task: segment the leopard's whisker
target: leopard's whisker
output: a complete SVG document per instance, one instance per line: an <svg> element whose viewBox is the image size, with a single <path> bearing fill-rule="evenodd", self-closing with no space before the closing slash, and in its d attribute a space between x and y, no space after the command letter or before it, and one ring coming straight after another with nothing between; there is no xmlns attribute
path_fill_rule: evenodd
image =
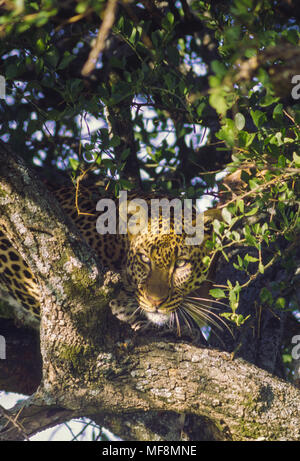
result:
<svg viewBox="0 0 300 461"><path fill-rule="evenodd" d="M143 311L143 309L139 304L138 307L130 314L129 318L134 317L139 311Z"/></svg>
<svg viewBox="0 0 300 461"><path fill-rule="evenodd" d="M215 326L222 331L222 327L221 327L214 321L205 314L202 317L203 319L209 321L207 322L214 326ZM217 337L221 344L222 343L225 347L225 344L221 337L218 335L216 331L212 328L211 332ZM186 311L187 315L192 316L190 317L194 320L193 316L191 314L188 310L189 308L185 306L184 308Z"/></svg>
<svg viewBox="0 0 300 461"><path fill-rule="evenodd" d="M195 316L191 311L188 306L184 305L185 306L182 306L181 314L183 313L182 311L184 311L186 316L190 318L192 322L197 324L199 328L200 331L201 329L201 328L198 322L200 321L203 322L203 326L209 323L215 327L222 330L221 328L214 320L212 321L207 314L203 313L200 314L200 316L198 312L197 314L197 318Z"/></svg>
<svg viewBox="0 0 300 461"><path fill-rule="evenodd" d="M172 330L174 327L175 316L174 312L171 312L170 315L169 325Z"/></svg>
<svg viewBox="0 0 300 461"><path fill-rule="evenodd" d="M227 304L217 300L213 299L199 297L193 296L188 296L187 299L203 301L211 302L222 305L228 307L228 305Z"/></svg>
<svg viewBox="0 0 300 461"><path fill-rule="evenodd" d="M201 306L206 307L211 311L220 311L220 308L218 307L207 306L204 304L198 304L198 303L194 305L199 306L197 305ZM187 298L185 298L185 302L186 301L193 303L193 301L191 299Z"/></svg>
<svg viewBox="0 0 300 461"><path fill-rule="evenodd" d="M191 332L192 328L190 322L188 318L185 314L185 313L184 309L179 309L178 312L182 317L186 325Z"/></svg>
<svg viewBox="0 0 300 461"><path fill-rule="evenodd" d="M211 311L215 310L216 311L220 311L221 308L218 306L213 306L207 305L197 302L192 298L187 296L187 297L184 298L184 300L196 305L197 307L198 305L201 306L206 307ZM203 298L203 301L206 302L211 302L211 300Z"/></svg>
<svg viewBox="0 0 300 461"><path fill-rule="evenodd" d="M197 303L189 301L187 305L190 310L196 314L206 316L207 320L208 320L213 324L218 325L219 330L223 328L216 322L217 321L212 322L212 317L213 317L218 320L221 324L225 326L225 327L230 333L233 336L232 330L231 329L225 321L217 314L213 312L206 306L199 303Z"/></svg>
<svg viewBox="0 0 300 461"><path fill-rule="evenodd" d="M176 321L177 331L177 335L180 336L181 336L180 324L177 311L176 312L175 310L174 315Z"/></svg>
<svg viewBox="0 0 300 461"><path fill-rule="evenodd" d="M190 314L193 319L192 313L198 317L198 318L208 322L209 324L213 325L220 330L223 331L223 329L211 316L212 313L207 312L202 309L197 309L193 306L188 303L184 307L186 312Z"/></svg>
<svg viewBox="0 0 300 461"><path fill-rule="evenodd" d="M190 302L191 306L196 310L200 308L201 311L205 311L206 312L210 315L215 317L216 318L231 332L231 330L225 321L217 314L213 312L211 312L210 308L209 308L206 306L199 303Z"/></svg>

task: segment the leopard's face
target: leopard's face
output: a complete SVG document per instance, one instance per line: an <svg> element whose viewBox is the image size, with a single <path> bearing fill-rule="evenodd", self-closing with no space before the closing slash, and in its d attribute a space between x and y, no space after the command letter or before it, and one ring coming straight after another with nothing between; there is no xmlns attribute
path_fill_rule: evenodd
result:
<svg viewBox="0 0 300 461"><path fill-rule="evenodd" d="M137 306L141 309L151 322L160 325L170 322L173 313L179 310L186 296L198 288L206 278L207 268L202 259L207 253L204 245L186 245L185 236L173 233L161 234L142 233L131 240L128 252L125 273L125 285L133 291Z"/></svg>

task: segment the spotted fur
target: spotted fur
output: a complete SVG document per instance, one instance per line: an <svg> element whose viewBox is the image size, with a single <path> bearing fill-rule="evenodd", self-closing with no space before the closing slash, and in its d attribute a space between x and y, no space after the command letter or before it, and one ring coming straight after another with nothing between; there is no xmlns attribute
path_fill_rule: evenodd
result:
<svg viewBox="0 0 300 461"><path fill-rule="evenodd" d="M99 214L95 205L100 198L98 188L81 188L78 197L77 210L75 204L75 188L66 187L54 192L62 207L75 223L88 244L96 251L103 265L110 269L121 273L124 284L124 288L116 299L112 300L111 304L112 312L121 320L128 322L136 329L143 323L143 319L158 325L175 324L179 325L179 316L189 323L191 319L199 323L201 308L198 316L181 309L187 297L201 286L207 276L207 268L202 259L209 253L204 242L199 245L186 245L185 241L186 233L180 234L175 233L176 221L171 219L166 233L166 225L160 214L155 226L148 225L148 232L131 233L111 235L107 234L101 236L96 230L96 225ZM29 310L35 315L39 314L38 282L25 261L20 256L7 236L4 228L0 228L0 282L7 287L10 295L22 305L24 309ZM150 198L162 198L158 195L148 194L141 196L149 203ZM136 193L129 196L129 200L140 195Z"/></svg>

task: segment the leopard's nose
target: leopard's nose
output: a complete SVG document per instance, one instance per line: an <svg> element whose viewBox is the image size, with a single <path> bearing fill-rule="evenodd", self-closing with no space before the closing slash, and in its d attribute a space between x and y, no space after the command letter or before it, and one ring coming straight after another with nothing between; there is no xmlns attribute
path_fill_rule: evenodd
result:
<svg viewBox="0 0 300 461"><path fill-rule="evenodd" d="M147 298L149 302L150 302L153 307L158 307L168 298L166 297L160 297L152 296L148 294L147 293Z"/></svg>

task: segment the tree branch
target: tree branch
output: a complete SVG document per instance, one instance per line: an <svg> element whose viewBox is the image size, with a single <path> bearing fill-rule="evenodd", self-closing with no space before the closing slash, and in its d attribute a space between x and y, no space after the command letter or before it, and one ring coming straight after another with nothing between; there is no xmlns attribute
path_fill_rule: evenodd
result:
<svg viewBox="0 0 300 461"><path fill-rule="evenodd" d="M105 367L101 356L93 365L100 371L101 367L111 368L105 379L98 377L98 385L94 382L78 383L70 382L69 377L65 375L65 381L68 385L68 393L63 390L63 382L54 394L52 387L43 388L36 394L37 404L33 398L30 403L34 408L39 405L59 406L73 410L74 414L90 416L98 411L107 414L121 415L132 411L151 411L156 410L197 415L208 419L212 425L224 428L224 438L230 438L234 440L250 440L261 438L268 440L299 440L300 430L298 422L300 406L299 402L300 392L295 387L240 359L232 361L229 354L213 350L201 350L191 345L159 342L148 344L137 346L119 362L119 376L116 370L116 360L112 357L107 359ZM26 435L33 434L32 429L28 430L27 424L32 424L31 417L27 420L21 414L19 420ZM6 439L8 427L2 420L2 429L0 439ZM41 409L42 421L46 410ZM39 430L43 429L43 424L37 424Z"/></svg>
<svg viewBox="0 0 300 461"><path fill-rule="evenodd" d="M105 46L105 41L114 23L117 9L118 0L108 0L106 8L104 12L104 16L103 21L99 29L97 38L95 44L90 53L88 59L85 64L81 72L84 77L89 76L94 69L96 65L99 54L104 50Z"/></svg>
<svg viewBox="0 0 300 461"><path fill-rule="evenodd" d="M32 435L40 431L64 422L76 416L74 412L56 406L52 407L47 405L38 405L38 403L30 398L29 399L16 405L12 410L6 410L0 406L0 441L3 440L9 441L26 440Z"/></svg>

